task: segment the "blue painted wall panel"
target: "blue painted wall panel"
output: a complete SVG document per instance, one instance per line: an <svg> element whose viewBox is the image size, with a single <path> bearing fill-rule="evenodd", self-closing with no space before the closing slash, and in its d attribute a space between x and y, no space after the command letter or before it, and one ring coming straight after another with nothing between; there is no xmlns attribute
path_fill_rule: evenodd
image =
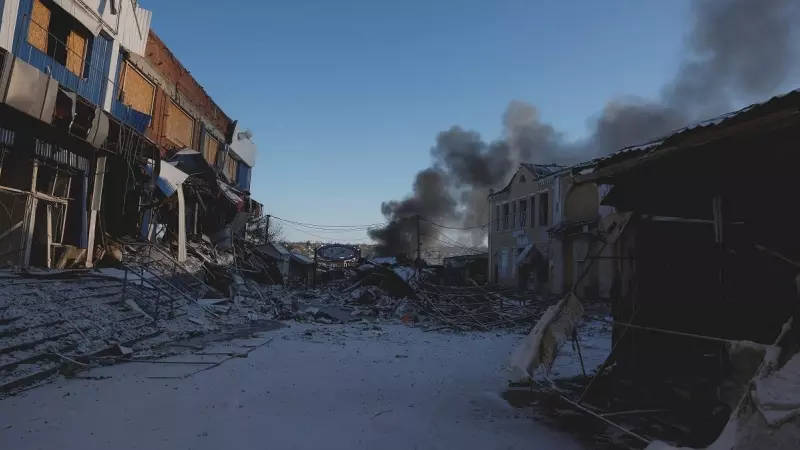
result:
<svg viewBox="0 0 800 450"><path fill-rule="evenodd" d="M48 73L62 85L78 94L96 105L101 106L107 86L113 42L104 32L90 38L91 46L88 53L89 58L89 67L84 69L84 77L80 77L69 71L66 67L28 43L27 38L30 25L30 16L32 8L32 0L20 0L13 50L14 55L36 67L44 73Z"/></svg>
<svg viewBox="0 0 800 450"><path fill-rule="evenodd" d="M130 107L115 99L112 102L112 115L127 124L144 134L151 121L151 116L137 111Z"/></svg>
<svg viewBox="0 0 800 450"><path fill-rule="evenodd" d="M236 177L237 177L236 183L239 188L250 191L250 185L251 173L252 169L245 164L239 162L237 173Z"/></svg>

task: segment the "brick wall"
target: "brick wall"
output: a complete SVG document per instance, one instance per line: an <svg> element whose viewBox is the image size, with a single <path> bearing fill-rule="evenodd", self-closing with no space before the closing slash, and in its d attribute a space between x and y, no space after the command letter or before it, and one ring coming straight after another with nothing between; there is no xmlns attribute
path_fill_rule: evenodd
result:
<svg viewBox="0 0 800 450"><path fill-rule="evenodd" d="M146 60L149 66L159 73L168 82L174 85L183 100L191 103L192 107L202 115L204 120L211 124L221 132L225 132L231 120L214 102L201 86L154 32L151 30L148 39L146 49ZM147 135L165 150L174 147L164 136L165 124L164 116L166 112L167 104L171 99L162 88L157 87L154 103L152 124L147 131ZM199 145L201 125L197 120L194 129L194 140L193 145L196 149Z"/></svg>

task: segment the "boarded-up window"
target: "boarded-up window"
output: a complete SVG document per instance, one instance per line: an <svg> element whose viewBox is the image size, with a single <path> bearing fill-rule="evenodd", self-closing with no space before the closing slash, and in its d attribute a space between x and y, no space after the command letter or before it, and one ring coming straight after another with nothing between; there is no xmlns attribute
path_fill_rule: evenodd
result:
<svg viewBox="0 0 800 450"><path fill-rule="evenodd" d="M38 0L34 0L30 19L31 19L28 31L28 42L36 48L45 53L48 51L48 31L50 23L51 13L50 9L43 4Z"/></svg>
<svg viewBox="0 0 800 450"><path fill-rule="evenodd" d="M67 69L78 76L82 76L84 70L87 46L88 41L86 37L73 30L69 34L67 40L67 52L66 65Z"/></svg>
<svg viewBox="0 0 800 450"><path fill-rule="evenodd" d="M204 136L203 143L203 154L205 159L211 166L216 167L217 156L219 149L219 142L206 132Z"/></svg>
<svg viewBox="0 0 800 450"><path fill-rule="evenodd" d="M50 1L40 0L32 0L30 18L26 14L25 19L28 23L27 39L31 46L41 51L58 63L63 65L71 72L83 78L87 62L87 56L92 40L91 33L74 17Z"/></svg>
<svg viewBox="0 0 800 450"><path fill-rule="evenodd" d="M229 181L234 182L236 181L236 177L237 169L238 162L229 154L227 156L227 162L225 168L225 172L227 177Z"/></svg>
<svg viewBox="0 0 800 450"><path fill-rule="evenodd" d="M155 86L150 82L138 71L131 66L130 63L126 63L122 85L122 103L136 110L145 114L152 115L153 101L155 93Z"/></svg>
<svg viewBox="0 0 800 450"><path fill-rule="evenodd" d="M194 122L192 118L178 106L171 102L167 102L167 106L165 130L165 136L174 143L180 146L187 147L191 147L193 134Z"/></svg>

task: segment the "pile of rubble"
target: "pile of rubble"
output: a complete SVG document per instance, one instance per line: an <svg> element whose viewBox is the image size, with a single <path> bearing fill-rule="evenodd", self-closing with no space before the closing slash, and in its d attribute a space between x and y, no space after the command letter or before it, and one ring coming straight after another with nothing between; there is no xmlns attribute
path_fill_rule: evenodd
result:
<svg viewBox="0 0 800 450"><path fill-rule="evenodd" d="M389 262L367 260L353 270L354 282L341 282L320 288L299 292L272 289L270 297L281 312L276 318L327 323L337 323L358 320L399 320L407 324L423 322L433 328L449 328L455 330L488 330L496 328L529 325L536 322L548 307L555 303L556 297L538 295L532 292L515 290L504 286L441 286L428 281L430 274L426 269L419 269L393 261Z"/></svg>
<svg viewBox="0 0 800 450"><path fill-rule="evenodd" d="M8 269L0 271L0 396L54 377L58 373L69 374L98 362L156 352L162 347L201 335L216 333L223 339L238 328L269 322L280 312L265 294L263 285L238 275L234 265L229 271L230 283L223 290L206 283L213 278L208 272L207 262L193 256L184 263L177 263L165 248L155 244L127 242L118 245L110 267L72 270L34 270Z"/></svg>
<svg viewBox="0 0 800 450"><path fill-rule="evenodd" d="M257 324L274 327L280 319L327 324L354 322L400 321L433 329L486 330L498 327L524 325L534 322L553 300L497 286L450 287L432 284L429 269L417 269L408 262L365 260L350 272L348 279L335 281L316 288L290 289L272 261L254 245L242 241L235 243L229 251L217 251L209 241L195 240L189 243L185 261L177 262L170 247L148 242L118 241L108 245L107 257L95 269L0 270L0 396L63 373L70 373L99 362L157 353L163 348L174 348L175 344L200 335L215 334L221 339L239 329L251 329Z"/></svg>

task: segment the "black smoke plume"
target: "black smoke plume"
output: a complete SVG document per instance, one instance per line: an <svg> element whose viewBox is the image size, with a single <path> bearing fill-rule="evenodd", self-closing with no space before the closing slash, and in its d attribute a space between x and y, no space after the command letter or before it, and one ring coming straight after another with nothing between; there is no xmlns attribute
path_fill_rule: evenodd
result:
<svg viewBox="0 0 800 450"><path fill-rule="evenodd" d="M592 122L592 133L585 140L569 142L551 126L541 122L536 108L523 102L511 101L503 116L504 134L502 140L486 143L478 133L455 126L439 134L431 151L432 166L416 174L412 193L401 201L383 202L382 212L389 222L387 226L368 233L378 244L378 251L383 254L413 253L416 247L416 215L440 224L472 228L488 222L487 197L489 188L502 188L521 162L570 165L660 137L691 122L712 117L731 110L734 103L749 103L763 100L780 90L796 66L800 20L800 3L796 0L697 0L692 3L694 23L685 43L685 60L680 64L672 81L662 88L659 98L655 100L636 99L610 102ZM441 229L421 221L423 245L440 246ZM482 245L486 229L477 228L458 237L460 241L471 246Z"/></svg>

